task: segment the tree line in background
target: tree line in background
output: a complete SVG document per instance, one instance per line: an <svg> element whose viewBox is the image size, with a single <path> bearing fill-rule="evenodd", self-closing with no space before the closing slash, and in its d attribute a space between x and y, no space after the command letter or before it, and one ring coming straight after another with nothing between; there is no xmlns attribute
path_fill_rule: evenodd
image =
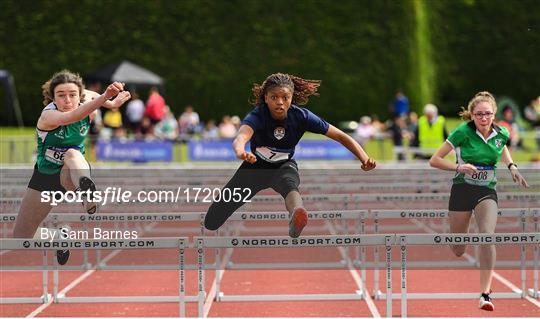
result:
<svg viewBox="0 0 540 319"><path fill-rule="evenodd" d="M43 1L2 1L0 13L0 67L9 70L14 76L26 126L34 124L42 108L40 86L56 71L65 68L84 74L104 65L124 59L128 59L160 75L166 80L164 96L176 114L188 104L195 106L203 119L220 118L224 114L237 114L241 116L248 112L252 85L272 73L285 72L311 79L321 79L320 97L312 97L308 107L330 121L357 119L365 113L388 117L388 105L399 87L410 97L412 109L420 110L428 101L437 104L443 114L456 115L459 106L465 106L470 97L479 90L489 90L495 94L512 96L523 107L540 92L540 65L537 61L540 50L540 6L537 0L506 1L502 0L411 0L397 1L347 0L336 2L328 0L225 1L169 0L116 2L84 0L75 2L67 0ZM6 125L6 116L2 115L0 124Z"/></svg>

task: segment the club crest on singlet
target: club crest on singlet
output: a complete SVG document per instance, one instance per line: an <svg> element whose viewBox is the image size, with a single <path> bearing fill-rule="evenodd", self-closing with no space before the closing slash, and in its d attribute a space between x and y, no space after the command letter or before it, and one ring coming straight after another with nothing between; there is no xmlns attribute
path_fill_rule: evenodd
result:
<svg viewBox="0 0 540 319"><path fill-rule="evenodd" d="M503 144L503 143L502 139L495 139L495 141L494 141L497 148L501 148Z"/></svg>
<svg viewBox="0 0 540 319"><path fill-rule="evenodd" d="M63 127L61 127L58 132L57 132L54 134L57 138L62 139L66 138L65 137L65 132Z"/></svg>
<svg viewBox="0 0 540 319"><path fill-rule="evenodd" d="M80 135L82 136L86 135L88 130L88 126L84 125L83 124L80 128Z"/></svg>
<svg viewBox="0 0 540 319"><path fill-rule="evenodd" d="M274 131L274 135L276 139L281 140L285 135L285 128L281 127L276 127Z"/></svg>

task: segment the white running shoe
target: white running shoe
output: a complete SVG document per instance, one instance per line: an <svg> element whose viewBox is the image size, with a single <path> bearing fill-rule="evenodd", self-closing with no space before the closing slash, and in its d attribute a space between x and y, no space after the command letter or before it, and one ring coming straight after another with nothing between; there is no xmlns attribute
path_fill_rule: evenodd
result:
<svg viewBox="0 0 540 319"><path fill-rule="evenodd" d="M483 310L490 311L494 311L494 306L492 302L491 301L491 297L490 299L489 294L483 293L482 292L479 303L479 308Z"/></svg>

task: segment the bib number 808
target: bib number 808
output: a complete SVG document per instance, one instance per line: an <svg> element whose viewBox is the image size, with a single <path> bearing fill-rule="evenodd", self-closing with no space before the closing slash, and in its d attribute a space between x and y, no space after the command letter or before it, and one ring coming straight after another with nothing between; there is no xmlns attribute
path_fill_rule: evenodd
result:
<svg viewBox="0 0 540 319"><path fill-rule="evenodd" d="M488 172L486 171L480 171L476 173L473 173L471 176L472 179L477 180L487 180L488 176Z"/></svg>

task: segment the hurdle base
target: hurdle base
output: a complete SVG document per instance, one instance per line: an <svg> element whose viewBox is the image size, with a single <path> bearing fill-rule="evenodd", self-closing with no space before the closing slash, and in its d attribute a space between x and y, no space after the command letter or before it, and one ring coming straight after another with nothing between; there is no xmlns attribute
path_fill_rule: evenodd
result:
<svg viewBox="0 0 540 319"><path fill-rule="evenodd" d="M296 295L292 294L274 295L226 295L222 292L219 293L217 299L221 302L261 301L309 301L340 300L360 300L364 299L363 291L358 290L353 294L314 294Z"/></svg>
<svg viewBox="0 0 540 319"><path fill-rule="evenodd" d="M528 296L535 298L540 298L540 291L536 291L533 289L528 289Z"/></svg>
<svg viewBox="0 0 540 319"><path fill-rule="evenodd" d="M48 295L43 295L40 297L4 297L0 298L0 304L40 304L49 302L52 298L52 294L46 294Z"/></svg>
<svg viewBox="0 0 540 319"><path fill-rule="evenodd" d="M154 302L176 302L176 303L181 301L179 296L86 296L80 297L70 296L66 296L63 294L59 294L56 299L55 303L110 303L133 302L137 303ZM197 296L184 296L184 302L198 302Z"/></svg>
<svg viewBox="0 0 540 319"><path fill-rule="evenodd" d="M346 268L347 264L346 260L342 260L338 262L305 263L235 263L231 261L228 262L226 269L275 269L273 270L282 269L341 269Z"/></svg>
<svg viewBox="0 0 540 319"><path fill-rule="evenodd" d="M406 297L407 300L423 300L446 299L480 299L480 293L415 293L411 293L407 292ZM513 292L497 292L489 294L491 297L497 299L522 299L521 290L517 290ZM379 291L375 295L376 299L384 300L387 299L386 293L381 292L383 291ZM392 300L398 300L402 298L401 293L392 293Z"/></svg>
<svg viewBox="0 0 540 319"><path fill-rule="evenodd" d="M158 265L113 265L105 264L101 263L97 269L102 270L178 270L179 267L178 264L172 264L166 265L168 264ZM212 270L216 269L215 264L211 264L205 265L205 270ZM196 270L198 266L194 265L186 265L184 269L187 270Z"/></svg>

